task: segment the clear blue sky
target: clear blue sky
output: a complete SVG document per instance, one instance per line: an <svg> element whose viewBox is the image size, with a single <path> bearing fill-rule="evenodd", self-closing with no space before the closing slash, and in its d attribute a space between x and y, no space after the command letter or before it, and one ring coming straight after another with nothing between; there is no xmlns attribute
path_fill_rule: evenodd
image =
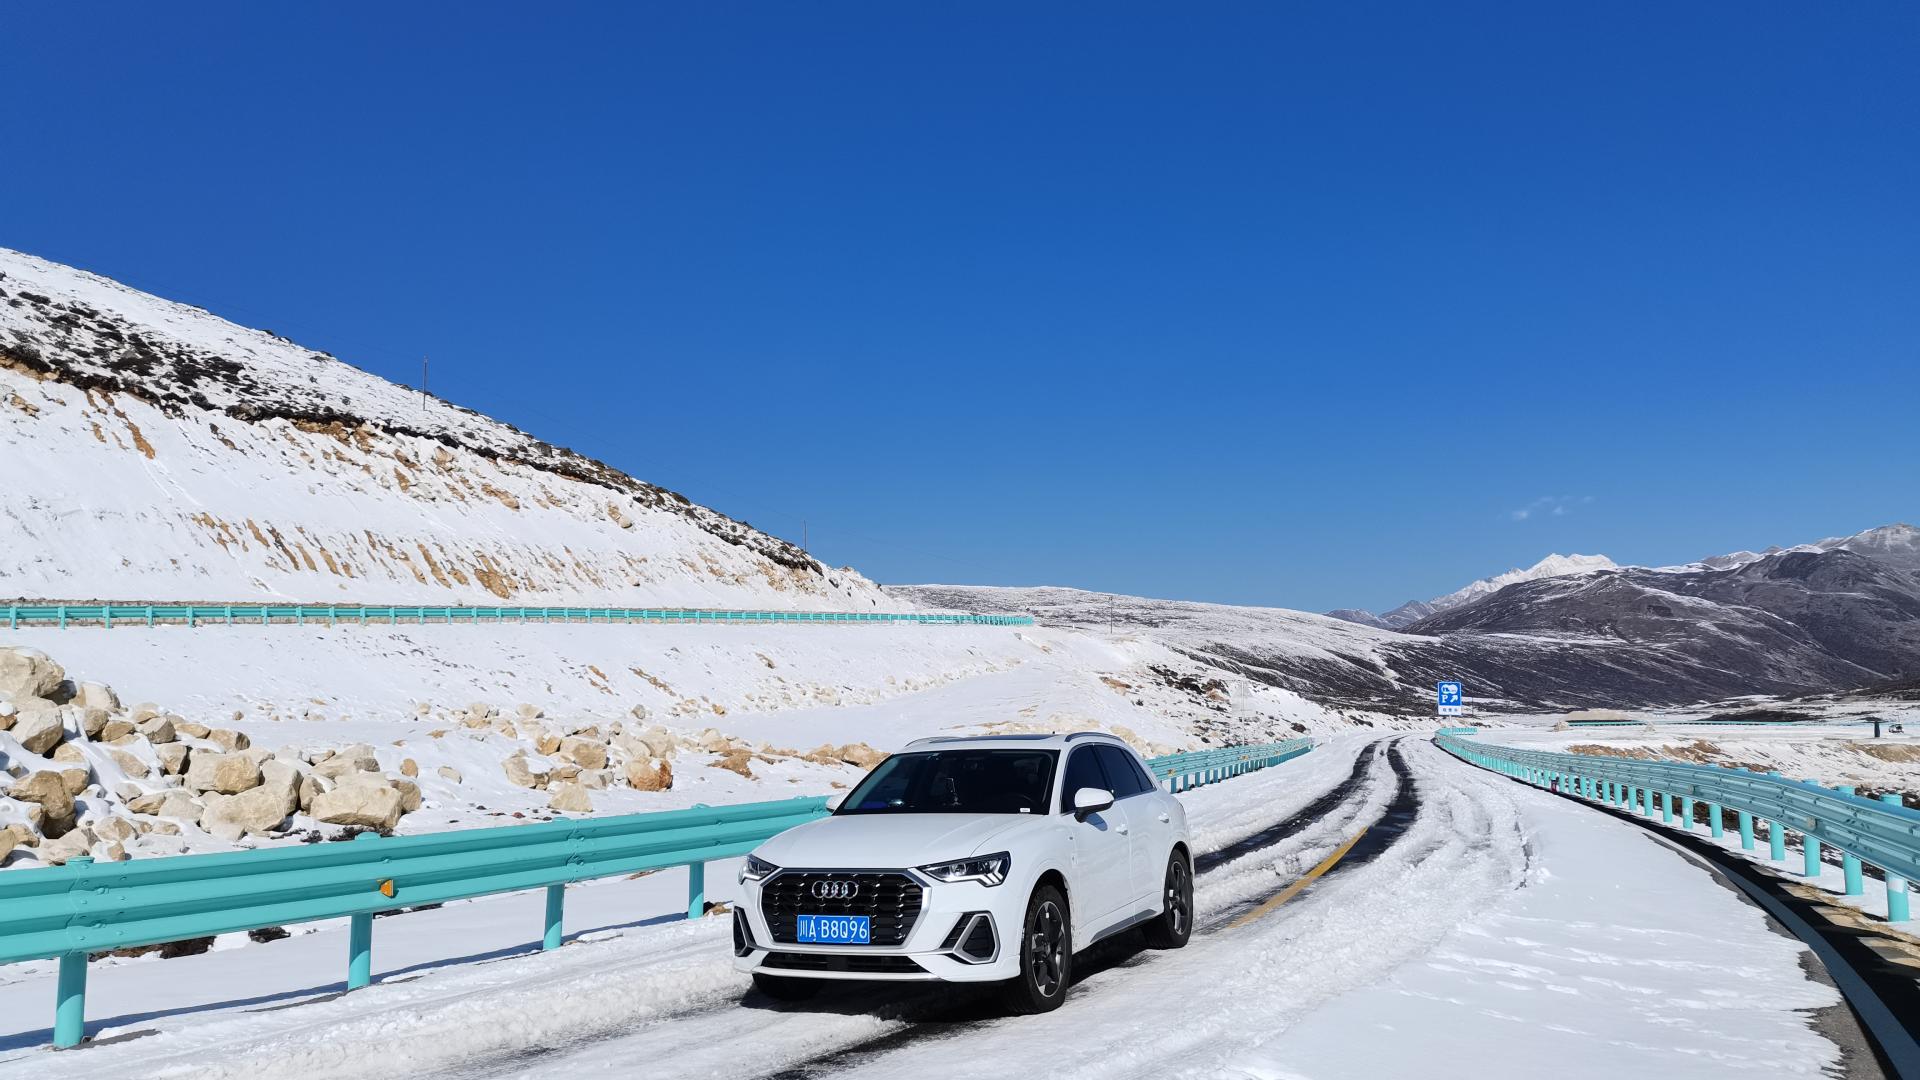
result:
<svg viewBox="0 0 1920 1080"><path fill-rule="evenodd" d="M1391 606L1559 549L1661 563L1920 516L1920 9L1910 4L1635 3L771 4L8 4L0 243L87 268L297 339L409 384L431 353L434 390L793 539L881 580L1070 585L1143 594L1300 607Z"/></svg>

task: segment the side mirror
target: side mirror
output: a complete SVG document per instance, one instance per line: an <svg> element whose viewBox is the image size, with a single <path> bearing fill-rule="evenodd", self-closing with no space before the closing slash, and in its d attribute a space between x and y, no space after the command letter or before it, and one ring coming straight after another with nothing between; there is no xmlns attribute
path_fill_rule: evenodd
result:
<svg viewBox="0 0 1920 1080"><path fill-rule="evenodd" d="M827 797L826 804L826 808L830 811L836 811L844 802L848 793L843 791L835 793Z"/></svg>
<svg viewBox="0 0 1920 1080"><path fill-rule="evenodd" d="M1088 816L1110 808L1115 802L1113 793L1108 790L1084 786L1076 791L1073 798L1073 811L1077 819L1084 821Z"/></svg>

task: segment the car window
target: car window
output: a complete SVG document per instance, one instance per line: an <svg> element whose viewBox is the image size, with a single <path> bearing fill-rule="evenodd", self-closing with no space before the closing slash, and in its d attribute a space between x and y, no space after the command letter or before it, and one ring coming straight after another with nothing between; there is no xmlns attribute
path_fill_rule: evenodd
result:
<svg viewBox="0 0 1920 1080"><path fill-rule="evenodd" d="M894 813L1046 813L1051 794L1050 785L1058 755L1052 750L963 749L893 755L879 766L849 794L836 813L843 815Z"/></svg>
<svg viewBox="0 0 1920 1080"><path fill-rule="evenodd" d="M1069 758L1062 786L1061 803L1063 812L1071 810L1075 793L1083 786L1112 791L1111 783L1101 763L1097 752L1098 748L1089 746L1075 750Z"/></svg>
<svg viewBox="0 0 1920 1080"><path fill-rule="evenodd" d="M1155 786L1142 770L1131 753L1117 746L1096 747L1117 800L1149 792Z"/></svg>

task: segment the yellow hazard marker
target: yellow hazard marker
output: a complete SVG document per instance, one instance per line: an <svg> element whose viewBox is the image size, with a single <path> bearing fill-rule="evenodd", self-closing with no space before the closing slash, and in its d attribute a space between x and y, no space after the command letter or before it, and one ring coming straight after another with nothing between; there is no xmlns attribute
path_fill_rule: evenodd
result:
<svg viewBox="0 0 1920 1080"><path fill-rule="evenodd" d="M392 879L388 879L381 882L378 887L378 891L388 898L392 898L395 894L395 887Z"/></svg>
<svg viewBox="0 0 1920 1080"><path fill-rule="evenodd" d="M1229 929L1238 928L1268 913L1288 901L1308 885L1334 867L1366 833L1367 828L1363 827L1359 832L1345 842L1324 860L1273 897L1229 923Z"/></svg>

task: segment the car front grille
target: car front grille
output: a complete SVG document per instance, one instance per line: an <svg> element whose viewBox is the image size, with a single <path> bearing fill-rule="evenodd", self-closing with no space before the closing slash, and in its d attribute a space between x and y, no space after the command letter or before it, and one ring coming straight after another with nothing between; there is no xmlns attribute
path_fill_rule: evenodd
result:
<svg viewBox="0 0 1920 1080"><path fill-rule="evenodd" d="M771 952L761 965L766 968L805 971L883 974L924 974L926 969L908 957L896 955L877 955Z"/></svg>
<svg viewBox="0 0 1920 1080"><path fill-rule="evenodd" d="M897 946L904 942L919 916L923 901L921 885L903 873L887 872L782 871L762 886L761 906L774 942L796 943L796 917L802 914L868 916L870 920L871 946ZM813 896L813 885L822 881L850 883L857 886L854 896L842 899L824 899Z"/></svg>

